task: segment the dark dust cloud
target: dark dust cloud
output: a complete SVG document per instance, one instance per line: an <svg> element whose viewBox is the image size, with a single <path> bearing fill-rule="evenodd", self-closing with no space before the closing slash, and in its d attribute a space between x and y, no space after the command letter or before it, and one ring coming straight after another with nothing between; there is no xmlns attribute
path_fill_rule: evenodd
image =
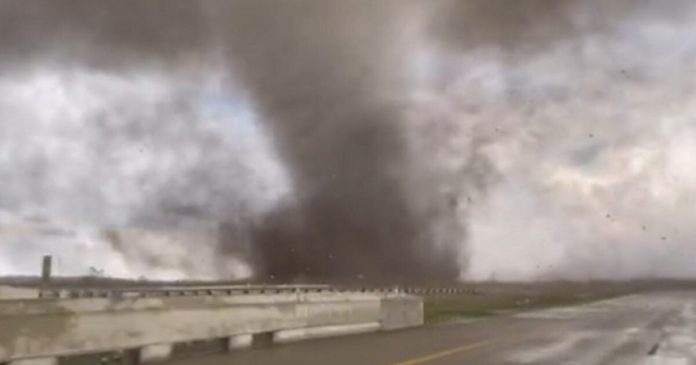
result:
<svg viewBox="0 0 696 365"><path fill-rule="evenodd" d="M298 276L317 277L335 280L356 280L361 277L378 281L422 281L455 279L458 274L457 257L447 250L434 250L422 232L429 222L418 218L410 209L402 187L405 150L401 121L403 113L399 104L402 73L398 58L408 56L399 45L405 15L396 2L349 2L296 1L292 2L256 1L231 3L223 17L229 22L227 49L229 57L265 121L270 127L284 161L290 168L298 197L297 209L273 213L253 234L260 261L265 273L280 280L287 280Z"/></svg>

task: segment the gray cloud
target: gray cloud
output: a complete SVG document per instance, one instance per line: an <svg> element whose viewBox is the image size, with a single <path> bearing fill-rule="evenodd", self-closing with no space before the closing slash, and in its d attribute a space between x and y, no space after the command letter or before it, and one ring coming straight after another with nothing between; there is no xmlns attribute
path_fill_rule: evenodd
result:
<svg viewBox="0 0 696 365"><path fill-rule="evenodd" d="M694 134L687 117L692 107L690 81L682 76L692 73L694 8L689 2L579 2L563 3L563 8L546 8L554 13L553 21L537 25L546 15L512 23L522 26L505 38L496 37L474 45L453 42L455 48L445 48L457 76L432 85L433 98L444 99L456 119L470 126L490 125L483 134L501 133L482 148L502 178L488 187L488 198L477 203L469 220L471 265L466 274L473 278L589 278L593 277L690 276L694 273L685 257L691 256L690 240L693 234L680 218L690 214L686 205L675 202L676 195L688 200L692 196L688 146ZM536 30L556 23L559 31L547 33Z"/></svg>

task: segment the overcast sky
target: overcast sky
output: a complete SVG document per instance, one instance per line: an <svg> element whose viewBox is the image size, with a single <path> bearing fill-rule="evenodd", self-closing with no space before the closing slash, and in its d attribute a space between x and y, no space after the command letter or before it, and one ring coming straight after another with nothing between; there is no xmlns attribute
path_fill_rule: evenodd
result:
<svg viewBox="0 0 696 365"><path fill-rule="evenodd" d="M399 174L411 205L425 212L433 205L421 186L434 184L427 194L442 194L454 209L438 210L431 226L421 228L458 246L461 278L526 280L560 278L696 277L696 119L696 8L685 1L519 1L517 5L476 8L480 1L448 3L409 2L381 13L391 27L368 28L389 33L390 56L380 56L379 83L390 84L377 95L400 109L398 125L406 140L406 164L418 173ZM0 274L37 274L41 254L56 255L58 274L80 275L95 266L114 276L165 278L246 276L254 269L247 259L254 240L240 233L238 251L222 257L217 250L220 217L243 227L299 199L298 178L282 158L283 150L262 111L264 104L245 83L244 67L233 68L214 26L202 33L205 45L174 43L138 61L103 65L91 58L89 50L103 47L85 35L95 25L65 29L60 21L59 36L49 42L22 42L39 37L15 22L0 43L14 45L15 56L1 56L0 67ZM161 39L143 39L143 44L117 43L125 59ZM359 3L355 24L375 22L366 3ZM16 4L23 16L52 19L66 14L32 12ZM353 66L372 70L372 62ZM400 70L397 76L380 68Z"/></svg>

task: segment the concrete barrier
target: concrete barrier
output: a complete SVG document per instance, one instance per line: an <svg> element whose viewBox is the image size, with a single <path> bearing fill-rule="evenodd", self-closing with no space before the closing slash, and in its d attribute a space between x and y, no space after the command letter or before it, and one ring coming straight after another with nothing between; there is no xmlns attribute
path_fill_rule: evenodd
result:
<svg viewBox="0 0 696 365"><path fill-rule="evenodd" d="M0 300L25 299L33 299L39 297L39 290L31 288L25 288L9 286L0 286Z"/></svg>
<svg viewBox="0 0 696 365"><path fill-rule="evenodd" d="M144 346L140 349L139 356L139 360L144 363L151 362L158 362L166 360L171 356L173 350L174 344L160 344L148 345Z"/></svg>
<svg viewBox="0 0 696 365"><path fill-rule="evenodd" d="M251 347L253 343L253 334L242 334L230 336L227 340L227 350L230 351L247 348Z"/></svg>
<svg viewBox="0 0 696 365"><path fill-rule="evenodd" d="M366 333L377 331L381 329L381 324L378 322L372 322L366 323L341 325L321 326L282 330L274 332L273 337L273 343L286 343L309 339L329 337L343 335Z"/></svg>
<svg viewBox="0 0 696 365"><path fill-rule="evenodd" d="M234 350L251 346L255 336L269 335L273 342L288 342L302 339L383 330L390 330L423 324L422 302L420 298L392 292L374 293L325 291L319 292L289 292L269 294L187 296L165 297L129 297L15 300L0 301L0 363L21 364L51 364L57 357L102 352L138 349L140 360L144 362L159 361L170 356L174 344L187 341L225 339L228 349Z"/></svg>
<svg viewBox="0 0 696 365"><path fill-rule="evenodd" d="M424 321L423 314L423 301L420 297L404 296L395 296L383 299L381 303L380 314L380 325L382 330L393 330L403 328L423 325Z"/></svg>
<svg viewBox="0 0 696 365"><path fill-rule="evenodd" d="M16 360L11 362L12 365L58 365L58 363L57 358L37 358L33 359L24 359Z"/></svg>

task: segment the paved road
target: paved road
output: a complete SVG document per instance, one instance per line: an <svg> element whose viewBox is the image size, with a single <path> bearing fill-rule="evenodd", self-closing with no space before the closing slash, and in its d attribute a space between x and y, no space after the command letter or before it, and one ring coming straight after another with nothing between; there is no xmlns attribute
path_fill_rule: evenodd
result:
<svg viewBox="0 0 696 365"><path fill-rule="evenodd" d="M696 364L696 292L664 292L629 296L581 306L548 310L480 320L467 323L434 326L389 333L382 333L304 342L260 350L255 350L176 361L171 365L276 365L390 365L535 364L576 364L580 365L605 364Z"/></svg>

